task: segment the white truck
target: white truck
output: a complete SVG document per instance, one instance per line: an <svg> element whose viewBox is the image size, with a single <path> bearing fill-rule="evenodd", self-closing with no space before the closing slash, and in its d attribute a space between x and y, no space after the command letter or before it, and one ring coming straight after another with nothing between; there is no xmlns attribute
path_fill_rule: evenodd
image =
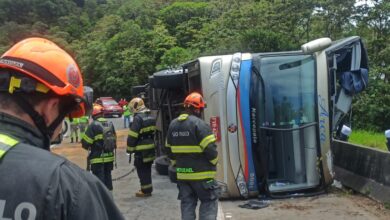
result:
<svg viewBox="0 0 390 220"><path fill-rule="evenodd" d="M156 110L158 131L157 140L160 146L158 154L163 155L167 127L172 119L178 116L182 108L182 103L186 95L194 91L200 92L208 103L202 118L209 123L217 139L219 158L216 177L222 188L222 198L246 198L265 194L272 197L293 196L305 195L324 191L333 180L331 145L333 138L337 138L345 117L350 111L353 95L367 87L368 67L367 53L360 37L354 36L333 42L328 38L321 38L302 45L299 51L268 53L240 53L202 57L184 64L178 69L160 71L149 77L148 96L151 108Z"/></svg>

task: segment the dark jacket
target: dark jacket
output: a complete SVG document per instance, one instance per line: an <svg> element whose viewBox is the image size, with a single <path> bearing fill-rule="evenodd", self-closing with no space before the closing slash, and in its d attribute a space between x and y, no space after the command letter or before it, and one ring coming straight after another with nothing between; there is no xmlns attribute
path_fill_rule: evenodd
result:
<svg viewBox="0 0 390 220"><path fill-rule="evenodd" d="M111 196L104 185L95 177L91 174L81 169L64 158L63 158L43 149L43 138L40 132L35 128L21 120L0 112L0 148L7 146L13 145L6 153L1 156L0 163L0 173L1 179L0 196L0 200L5 206L0 208L3 210L2 217L14 219L20 219L16 216L23 215L26 220L28 215L34 219L124 219L113 201Z"/></svg>
<svg viewBox="0 0 390 220"><path fill-rule="evenodd" d="M216 139L209 126L202 120L195 116L186 114L182 114L170 123L167 134L167 141L166 145L169 157L176 163L177 179L180 180L201 180L214 179L216 172L216 165L218 161L218 154L215 143Z"/></svg>
<svg viewBox="0 0 390 220"><path fill-rule="evenodd" d="M114 160L114 153L110 151L104 151L103 126L104 123L108 124L108 121L104 118L99 118L95 120L94 120L87 128L82 138L82 146L84 149L91 150L89 157L90 162L91 164L104 163L112 163ZM108 126L112 126L112 128L115 134L115 128L111 125Z"/></svg>
<svg viewBox="0 0 390 220"><path fill-rule="evenodd" d="M142 161L145 163L153 162L155 158L155 152L154 135L156 128L156 121L154 117L150 113L150 111L146 111L144 112L135 114L129 132L127 142L127 153L135 153L136 156L142 157Z"/></svg>

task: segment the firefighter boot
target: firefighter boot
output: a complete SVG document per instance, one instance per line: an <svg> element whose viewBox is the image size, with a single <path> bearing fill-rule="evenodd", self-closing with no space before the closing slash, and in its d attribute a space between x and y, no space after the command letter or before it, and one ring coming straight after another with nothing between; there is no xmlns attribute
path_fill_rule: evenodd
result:
<svg viewBox="0 0 390 220"><path fill-rule="evenodd" d="M135 193L136 197L149 197L153 194L149 193L143 193L141 190Z"/></svg>

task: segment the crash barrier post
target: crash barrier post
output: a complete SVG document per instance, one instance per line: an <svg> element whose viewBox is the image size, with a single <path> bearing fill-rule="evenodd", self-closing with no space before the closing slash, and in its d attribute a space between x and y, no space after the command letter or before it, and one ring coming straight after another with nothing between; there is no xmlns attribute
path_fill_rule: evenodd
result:
<svg viewBox="0 0 390 220"><path fill-rule="evenodd" d="M390 152L387 152L359 145L352 144L344 141L334 140L332 146L332 150L334 157L334 163L335 179L341 182L345 186L349 187L378 201L383 202L390 202Z"/></svg>

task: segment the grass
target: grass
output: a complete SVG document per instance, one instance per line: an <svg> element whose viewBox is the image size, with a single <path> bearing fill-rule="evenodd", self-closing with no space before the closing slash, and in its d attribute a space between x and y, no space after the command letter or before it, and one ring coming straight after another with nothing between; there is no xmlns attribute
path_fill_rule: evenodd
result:
<svg viewBox="0 0 390 220"><path fill-rule="evenodd" d="M390 202L385 202L384 205L385 208L390 210Z"/></svg>
<svg viewBox="0 0 390 220"><path fill-rule="evenodd" d="M386 139L384 133L378 133L369 131L359 130L354 130L351 134L348 141L351 143L357 144L374 148L380 149L386 151L388 151L386 144Z"/></svg>

